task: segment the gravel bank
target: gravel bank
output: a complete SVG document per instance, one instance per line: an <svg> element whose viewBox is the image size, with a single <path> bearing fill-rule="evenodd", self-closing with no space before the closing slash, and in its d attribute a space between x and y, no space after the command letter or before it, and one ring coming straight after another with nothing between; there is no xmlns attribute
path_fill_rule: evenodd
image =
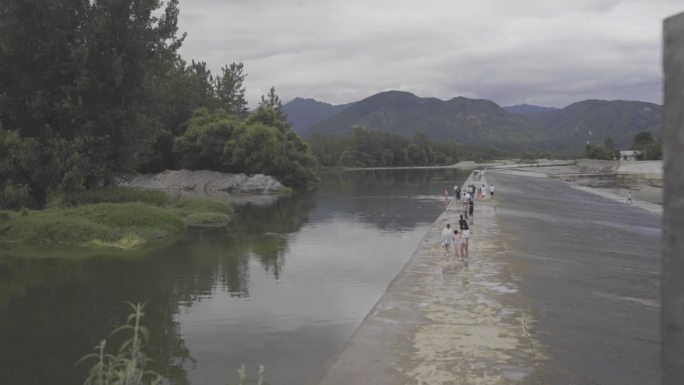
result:
<svg viewBox="0 0 684 385"><path fill-rule="evenodd" d="M260 174L250 176L243 174L229 174L205 170L167 170L157 174L145 174L135 176L120 185L146 189L180 191L211 192L226 192L236 194L279 194L289 192L288 188L272 177Z"/></svg>

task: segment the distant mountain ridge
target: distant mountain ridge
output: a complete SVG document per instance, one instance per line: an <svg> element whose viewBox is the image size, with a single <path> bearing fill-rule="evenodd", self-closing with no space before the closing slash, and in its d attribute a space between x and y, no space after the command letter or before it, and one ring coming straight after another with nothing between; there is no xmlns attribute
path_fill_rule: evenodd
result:
<svg viewBox="0 0 684 385"><path fill-rule="evenodd" d="M520 104L518 105L503 107L503 109L511 113L517 114L521 114L536 113L553 111L558 110L558 108L550 107L546 107L527 104Z"/></svg>
<svg viewBox="0 0 684 385"><path fill-rule="evenodd" d="M435 98L422 98L405 91L386 91L346 106L339 112L298 132L305 136L317 133L327 135L348 135L354 127L365 127L372 130L385 131L407 136L422 133L433 139L488 146L507 151L530 150L546 150L564 153L580 153L587 142L602 144L604 139L612 139L619 148L627 148L635 134L646 130L657 136L661 131L661 106L651 103L635 101L624 101L584 100L560 109L543 109L523 107L523 112L510 112L489 100L458 97L445 101Z"/></svg>
<svg viewBox="0 0 684 385"><path fill-rule="evenodd" d="M312 126L342 111L352 105L353 103L338 105L334 105L327 103L318 101L314 99L306 99L297 97L284 105L282 109L286 114L289 122L297 133L301 133L305 132Z"/></svg>

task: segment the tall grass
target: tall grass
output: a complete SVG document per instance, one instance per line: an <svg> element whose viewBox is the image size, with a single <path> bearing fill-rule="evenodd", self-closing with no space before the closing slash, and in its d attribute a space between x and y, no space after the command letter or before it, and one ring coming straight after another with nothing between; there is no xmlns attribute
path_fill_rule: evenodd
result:
<svg viewBox="0 0 684 385"><path fill-rule="evenodd" d="M145 315L144 310L145 304L135 304L128 302L133 311L128 317L126 323L113 331L110 336L120 333L130 333L128 338L123 341L116 353L106 353L107 339L102 340L95 348L96 352L86 355L75 364L78 365L87 361L95 361L92 365L85 380L84 385L158 385L163 381L163 377L156 372L146 369L147 363L151 361L145 353L149 337L148 329L141 325L141 319ZM250 384L267 385L264 381L265 369L263 365L259 365L258 379L254 381L248 381L246 373L246 367L243 363L241 368L237 370L238 376L238 385L246 385Z"/></svg>
<svg viewBox="0 0 684 385"><path fill-rule="evenodd" d="M118 187L84 192L71 197L68 203L63 200L53 200L52 207L42 210L24 210L24 212L0 212L0 242L40 244L62 244L93 248L134 249L155 241L183 231L186 227L223 227L229 224L234 213L230 204L208 199L194 199L168 195L164 192L139 190L131 188Z"/></svg>
<svg viewBox="0 0 684 385"><path fill-rule="evenodd" d="M134 311L129 316L126 324L114 330L112 334L129 331L132 335L125 339L115 354L105 352L107 341L103 339L96 348L97 352L85 356L76 364L92 359L97 360L90 370L84 385L159 385L163 378L155 372L144 369L149 361L144 351L149 337L148 330L139 323L144 315L144 304L129 304Z"/></svg>

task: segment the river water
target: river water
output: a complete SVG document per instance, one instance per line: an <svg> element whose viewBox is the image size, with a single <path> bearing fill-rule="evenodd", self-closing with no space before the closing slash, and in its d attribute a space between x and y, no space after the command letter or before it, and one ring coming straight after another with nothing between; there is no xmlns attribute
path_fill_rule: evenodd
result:
<svg viewBox="0 0 684 385"><path fill-rule="evenodd" d="M414 251L423 236L444 207L443 190L466 179L468 172L450 169L356 171L325 176L318 191L284 198L269 206L238 206L236 219L227 230L194 231L129 257L49 258L50 250L40 251L41 258L15 258L0 248L0 383L7 385L75 385L83 382L88 364L73 365L127 318L128 308L124 301L147 301L143 324L150 329L148 356L154 359L150 367L165 376L171 384L218 385L237 382L236 370L243 362L253 378L260 363L266 366L266 382L275 385L313 385Z"/></svg>

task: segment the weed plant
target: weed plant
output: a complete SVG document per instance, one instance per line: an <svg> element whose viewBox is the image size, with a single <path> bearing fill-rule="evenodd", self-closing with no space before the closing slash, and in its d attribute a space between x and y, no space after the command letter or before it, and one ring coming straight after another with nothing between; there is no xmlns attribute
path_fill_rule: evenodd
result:
<svg viewBox="0 0 684 385"><path fill-rule="evenodd" d="M84 385L159 385L163 378L155 372L144 369L149 361L144 351L149 338L148 330L139 323L144 315L144 304L129 304L134 311L129 316L126 324L114 330L110 335L122 332L130 332L131 336L124 340L116 353L106 353L107 340L102 340L96 348L96 352L85 356L76 364L93 359L97 360L90 370Z"/></svg>
<svg viewBox="0 0 684 385"><path fill-rule="evenodd" d="M110 337L119 333L129 333L129 337L124 339L116 353L106 353L107 339L102 340L95 348L95 353L88 354L79 360L76 365L89 361L95 361L90 368L84 385L159 385L163 380L162 376L155 372L145 368L151 360L146 355L145 350L149 341L149 334L148 329L141 325L141 320L145 314L144 310L145 304L135 304L128 302L133 311L127 318L127 322L110 333ZM246 371L246 367L243 363L241 368L237 370L238 376L238 385L268 385L264 382L265 370L264 365L259 365L258 377L257 381L248 381Z"/></svg>

